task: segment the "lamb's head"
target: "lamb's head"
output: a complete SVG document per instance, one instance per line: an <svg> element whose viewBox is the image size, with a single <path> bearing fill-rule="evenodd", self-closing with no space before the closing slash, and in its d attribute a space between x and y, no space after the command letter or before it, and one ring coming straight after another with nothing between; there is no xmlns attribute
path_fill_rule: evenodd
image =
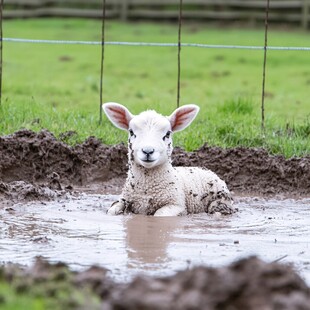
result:
<svg viewBox="0 0 310 310"><path fill-rule="evenodd" d="M128 109L121 105L116 103L103 103L103 109L110 121L118 128L128 131L129 135L128 143L129 147L129 159L131 162L146 168L153 168L168 162L170 159L172 151L172 133L185 129L194 119L199 111L199 107L195 105L185 105L175 110L171 115L166 117L151 110L145 111L137 115L131 114Z"/></svg>

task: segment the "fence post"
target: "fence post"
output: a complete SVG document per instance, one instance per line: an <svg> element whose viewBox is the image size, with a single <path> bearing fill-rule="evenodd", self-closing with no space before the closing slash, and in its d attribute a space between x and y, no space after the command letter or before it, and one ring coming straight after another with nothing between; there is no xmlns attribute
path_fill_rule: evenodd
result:
<svg viewBox="0 0 310 310"><path fill-rule="evenodd" d="M3 61L2 57L3 43L3 31L2 27L3 15L3 0L0 0L0 106L2 102L2 75Z"/></svg>
<svg viewBox="0 0 310 310"><path fill-rule="evenodd" d="M310 0L303 0L302 9L302 26L304 30L306 30L308 29L310 14L309 15L310 4Z"/></svg>
<svg viewBox="0 0 310 310"><path fill-rule="evenodd" d="M265 134L265 90L266 70L267 55L268 35L268 24L269 10L270 0L266 0L266 4L265 23L265 32L264 51L263 69L262 86L262 91L261 110L261 130L264 136Z"/></svg>
<svg viewBox="0 0 310 310"><path fill-rule="evenodd" d="M180 104L180 85L181 67L181 36L182 18L182 14L183 2L184 1L180 0L179 4L179 8L178 27L178 64L177 83L177 108L179 108Z"/></svg>
<svg viewBox="0 0 310 310"><path fill-rule="evenodd" d="M99 123L101 126L102 122L102 113L103 93L103 77L104 69L105 43L105 28L106 8L106 0L103 0L102 3L102 19L101 46L101 62L100 81L100 93L99 112Z"/></svg>
<svg viewBox="0 0 310 310"><path fill-rule="evenodd" d="M129 8L128 0L122 0L120 10L121 8L120 16L121 20L125 22L126 20L127 22L128 16L128 6Z"/></svg>

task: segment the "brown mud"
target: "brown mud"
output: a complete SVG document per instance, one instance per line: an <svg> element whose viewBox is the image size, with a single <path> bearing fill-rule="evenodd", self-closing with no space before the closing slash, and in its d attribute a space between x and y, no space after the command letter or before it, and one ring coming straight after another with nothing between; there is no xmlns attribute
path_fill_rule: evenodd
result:
<svg viewBox="0 0 310 310"><path fill-rule="evenodd" d="M108 146L101 143L98 139L91 137L81 144L72 147L57 139L49 132L44 130L38 133L27 130L21 130L11 135L0 137L0 197L13 201L23 199L41 199L52 198L62 190L66 191L81 187L98 189L101 194L105 192L112 194L119 193L126 176L127 166L127 147L123 144ZM205 145L193 152L186 152L179 148L175 148L173 156L173 162L175 166L196 166L205 167L215 172L226 181L231 190L244 194L253 193L265 195L271 195L280 194L288 196L309 196L310 190L310 157L286 159L282 156L272 156L262 149L240 147L229 149L222 149Z"/></svg>
<svg viewBox="0 0 310 310"><path fill-rule="evenodd" d="M276 263L266 263L255 257L251 257L239 261L228 266L219 268L196 267L192 269L179 272L172 276L157 278L142 276L136 278L128 284L119 284L110 280L105 269L94 266L87 270L79 273L72 272L62 263L52 265L38 257L33 266L27 269L22 269L15 265L9 266L5 269L0 269L1 278L14 286L18 294L35 294L47 299L60 295L58 291L69 292L66 298L62 297L62 305L56 303L57 309L100 309L104 310L117 309L158 309L165 310L206 309L210 310L223 309L245 309L249 310L258 309L305 310L310 309L310 291L300 277L294 273L290 267ZM85 291L86 288L90 296L86 298L74 299L74 290ZM4 305L6 296L1 296ZM37 287L40 287L39 293Z"/></svg>

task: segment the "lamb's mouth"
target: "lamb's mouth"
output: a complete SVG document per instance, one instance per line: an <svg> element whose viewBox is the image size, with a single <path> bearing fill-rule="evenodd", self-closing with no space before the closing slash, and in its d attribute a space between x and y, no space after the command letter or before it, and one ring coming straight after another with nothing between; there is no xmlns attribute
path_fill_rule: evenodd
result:
<svg viewBox="0 0 310 310"><path fill-rule="evenodd" d="M156 165L160 158L160 153L155 151L149 154L145 154L145 152L138 151L137 153L136 160L139 160L137 161L141 163L140 164L147 168L154 167L152 166Z"/></svg>
<svg viewBox="0 0 310 310"><path fill-rule="evenodd" d="M148 163L154 162L157 160L151 159L147 159L149 158L146 159L141 161Z"/></svg>
<svg viewBox="0 0 310 310"><path fill-rule="evenodd" d="M140 163L143 167L148 168L152 168L157 165L157 161L159 160L154 159L147 158L143 159L140 159Z"/></svg>

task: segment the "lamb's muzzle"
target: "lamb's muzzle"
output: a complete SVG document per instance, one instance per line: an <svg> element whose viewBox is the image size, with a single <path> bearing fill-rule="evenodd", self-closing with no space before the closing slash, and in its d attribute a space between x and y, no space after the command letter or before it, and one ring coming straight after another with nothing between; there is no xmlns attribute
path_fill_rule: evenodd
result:
<svg viewBox="0 0 310 310"><path fill-rule="evenodd" d="M141 149L142 153L143 153L143 157L141 159L142 161L147 162L153 162L156 160L152 158L153 153L154 155L155 149L151 147L145 147Z"/></svg>
<svg viewBox="0 0 310 310"><path fill-rule="evenodd" d="M154 153L155 149L151 147L144 147L143 149L142 147L142 152L148 156L146 157L148 157Z"/></svg>
<svg viewBox="0 0 310 310"><path fill-rule="evenodd" d="M136 115L131 114L128 109L118 103L105 103L103 108L108 118L116 127L128 131L128 153L129 169L127 179L119 201L112 205L107 214L115 215L126 212L160 216L174 216L200 212L230 214L234 212L232 197L224 181L211 171L206 169L198 168L173 167L171 163L172 145L172 133L186 129L194 119L199 111L199 107L195 105L186 105L179 108L167 117L161 115L154 111L146 111Z"/></svg>

